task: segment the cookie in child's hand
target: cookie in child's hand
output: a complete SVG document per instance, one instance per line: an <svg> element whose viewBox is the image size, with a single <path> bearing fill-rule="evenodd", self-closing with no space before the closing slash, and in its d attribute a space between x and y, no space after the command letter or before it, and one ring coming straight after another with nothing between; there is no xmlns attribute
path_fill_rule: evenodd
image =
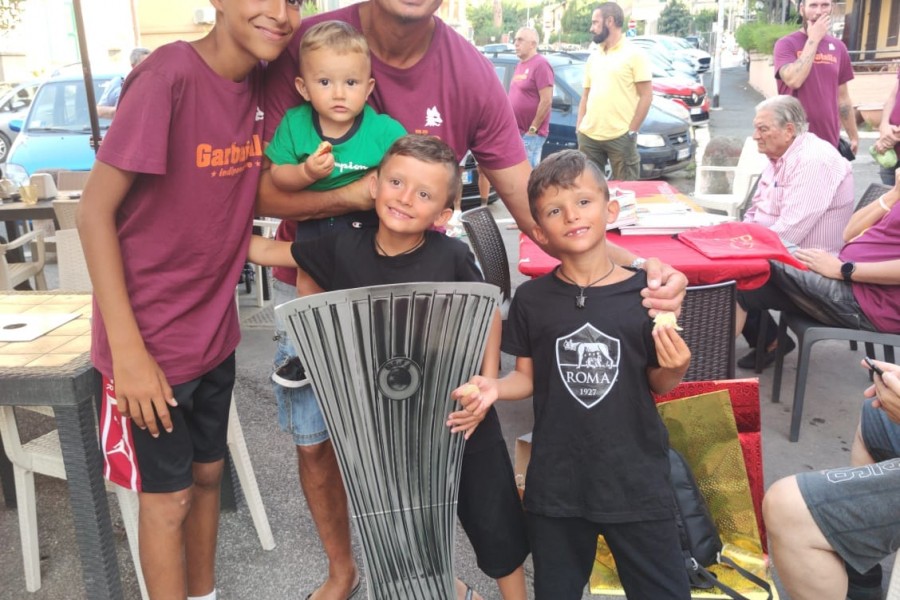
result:
<svg viewBox="0 0 900 600"><path fill-rule="evenodd" d="M331 143L327 141L322 141L317 148L316 154L323 154L332 152L333 147Z"/></svg>
<svg viewBox="0 0 900 600"><path fill-rule="evenodd" d="M664 311L657 314L654 319L654 329L663 326L669 325L673 326L676 331L683 331L683 328L678 325L676 316L674 312Z"/></svg>
<svg viewBox="0 0 900 600"><path fill-rule="evenodd" d="M480 389L476 385L472 384L466 384L460 388L460 397L465 397L476 394L480 393Z"/></svg>

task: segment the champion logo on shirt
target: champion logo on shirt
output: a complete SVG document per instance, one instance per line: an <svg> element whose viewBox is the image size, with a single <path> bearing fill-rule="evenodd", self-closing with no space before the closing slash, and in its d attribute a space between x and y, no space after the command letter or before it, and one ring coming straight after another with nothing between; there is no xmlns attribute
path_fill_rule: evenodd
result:
<svg viewBox="0 0 900 600"><path fill-rule="evenodd" d="M435 106L426 109L425 127L439 127L442 125L443 121L442 117L437 107Z"/></svg>
<svg viewBox="0 0 900 600"><path fill-rule="evenodd" d="M588 323L566 337L558 338L556 342L556 354L557 364L561 378L566 388L573 397L586 408L590 409L603 400L617 379L620 354L620 342L598 330Z"/></svg>
<svg viewBox="0 0 900 600"><path fill-rule="evenodd" d="M257 106L255 117L255 121L260 121L264 120L264 112L258 107Z"/></svg>

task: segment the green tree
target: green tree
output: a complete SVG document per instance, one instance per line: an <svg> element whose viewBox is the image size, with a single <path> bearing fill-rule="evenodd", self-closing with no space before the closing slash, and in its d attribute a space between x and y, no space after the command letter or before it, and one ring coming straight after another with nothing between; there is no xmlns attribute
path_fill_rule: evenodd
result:
<svg viewBox="0 0 900 600"><path fill-rule="evenodd" d="M682 37L690 32L692 18L688 9L680 0L670 0L666 7L661 11L658 24L658 29L660 34L665 34Z"/></svg>
<svg viewBox="0 0 900 600"><path fill-rule="evenodd" d="M7 31L16 27L20 22L26 0L0 0L0 31Z"/></svg>
<svg viewBox="0 0 900 600"><path fill-rule="evenodd" d="M713 9L705 9L693 16L692 30L696 33L706 33L712 31L713 25L717 20L717 10Z"/></svg>
<svg viewBox="0 0 900 600"><path fill-rule="evenodd" d="M484 43L483 39L495 34L496 30L493 24L493 4L486 2L480 3L468 3L466 7L466 16L473 30L476 43Z"/></svg>
<svg viewBox="0 0 900 600"><path fill-rule="evenodd" d="M589 43L593 36L590 32L591 18L594 9L598 3L591 0L569 0L566 4L565 10L562 21L563 31L563 41L567 43L577 44L581 45Z"/></svg>

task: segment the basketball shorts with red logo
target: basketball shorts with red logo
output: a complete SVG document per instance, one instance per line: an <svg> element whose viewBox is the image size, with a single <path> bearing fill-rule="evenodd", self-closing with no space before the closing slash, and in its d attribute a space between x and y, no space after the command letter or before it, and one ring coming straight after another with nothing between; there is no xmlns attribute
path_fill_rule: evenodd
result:
<svg viewBox="0 0 900 600"><path fill-rule="evenodd" d="M147 429L140 429L132 420L120 414L116 404L114 381L103 374L102 381L100 419L101 446L104 454L104 476L114 483L137 492L164 493L186 489L193 484L192 463L212 463L224 458L227 447L228 418L235 378L235 355L233 353L218 366L196 379L172 387L177 406L168 406L172 422L172 433L167 433L159 424L159 436L155 439Z"/></svg>

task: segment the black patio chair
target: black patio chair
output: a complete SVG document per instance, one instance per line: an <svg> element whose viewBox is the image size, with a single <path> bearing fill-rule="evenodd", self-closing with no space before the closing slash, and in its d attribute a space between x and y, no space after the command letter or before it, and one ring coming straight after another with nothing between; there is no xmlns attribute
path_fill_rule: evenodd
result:
<svg viewBox="0 0 900 600"><path fill-rule="evenodd" d="M731 379L735 377L735 332L736 310L736 282L732 280L722 283L688 287L682 307L681 315L679 320L684 330L682 336L690 349L692 354L690 366L684 377L684 381L697 381Z"/></svg>

